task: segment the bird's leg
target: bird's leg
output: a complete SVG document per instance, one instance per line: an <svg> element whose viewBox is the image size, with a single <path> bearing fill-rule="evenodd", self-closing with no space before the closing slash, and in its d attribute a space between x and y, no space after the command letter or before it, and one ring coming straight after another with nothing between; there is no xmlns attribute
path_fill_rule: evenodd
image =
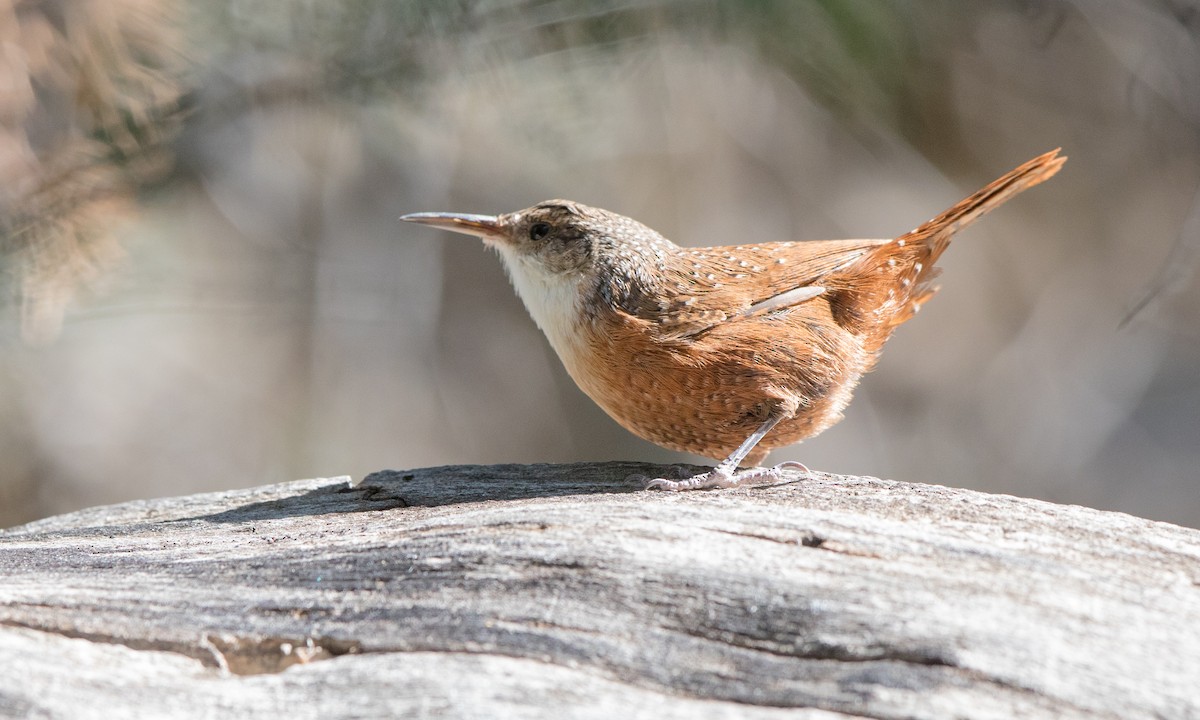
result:
<svg viewBox="0 0 1200 720"><path fill-rule="evenodd" d="M738 466L763 438L779 423L791 414L784 404L776 404L765 421L736 449L711 471L680 480L670 480L662 478L650 480L645 488L675 491L698 489L728 488L746 484L752 481L765 480L773 483L781 478L779 471L785 468L799 468L808 473L808 468L797 462L787 462L781 463L772 468L753 468L737 472Z"/></svg>

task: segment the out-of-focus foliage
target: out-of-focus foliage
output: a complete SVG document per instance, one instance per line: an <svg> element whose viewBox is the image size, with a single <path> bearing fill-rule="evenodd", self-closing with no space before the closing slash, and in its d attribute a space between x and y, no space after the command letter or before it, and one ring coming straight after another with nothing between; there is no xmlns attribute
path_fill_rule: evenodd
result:
<svg viewBox="0 0 1200 720"><path fill-rule="evenodd" d="M27 340L47 340L57 334L63 311L76 292L108 270L119 254L112 230L127 214L137 185L161 174L164 161L161 143L172 134L180 108L182 86L174 73L183 70L177 56L179 41L173 4L159 0L116 0L101 7L95 3L0 0L0 45L4 47L0 76L0 221L0 247L5 283L20 309L22 331Z"/></svg>
<svg viewBox="0 0 1200 720"><path fill-rule="evenodd" d="M681 0L641 3L570 0L412 1L221 0L177 6L160 0L0 2L4 54L0 162L4 277L11 299L0 338L0 525L97 502L392 467L463 462L678 458L626 434L575 389L507 285L497 261L468 239L443 237L395 221L413 210L505 211L561 195L637 217L684 245L899 234L1034 154L1062 145L1071 159L1063 173L970 229L945 256L942 294L892 340L842 424L813 441L774 454L823 469L956 484L1117 509L1200 525L1200 343L1194 275L1200 244L1200 20L1183 2L1140 1Z"/></svg>

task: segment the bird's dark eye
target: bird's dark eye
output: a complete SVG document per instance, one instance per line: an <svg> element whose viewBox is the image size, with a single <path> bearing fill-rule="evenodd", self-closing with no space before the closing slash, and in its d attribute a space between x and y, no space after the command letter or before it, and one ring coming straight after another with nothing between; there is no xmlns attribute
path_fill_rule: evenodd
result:
<svg viewBox="0 0 1200 720"><path fill-rule="evenodd" d="M529 235L532 240L540 240L546 237L550 233L551 229L550 224L543 222L532 223L529 229Z"/></svg>

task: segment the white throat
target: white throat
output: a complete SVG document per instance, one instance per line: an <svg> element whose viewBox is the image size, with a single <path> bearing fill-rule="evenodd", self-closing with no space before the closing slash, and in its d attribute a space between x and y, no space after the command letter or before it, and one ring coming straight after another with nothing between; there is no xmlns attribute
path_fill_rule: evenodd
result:
<svg viewBox="0 0 1200 720"><path fill-rule="evenodd" d="M581 316L581 292L580 275L548 272L540 266L501 246L499 250L513 285L532 318L545 335L570 374L575 377L575 362L585 337L580 326Z"/></svg>

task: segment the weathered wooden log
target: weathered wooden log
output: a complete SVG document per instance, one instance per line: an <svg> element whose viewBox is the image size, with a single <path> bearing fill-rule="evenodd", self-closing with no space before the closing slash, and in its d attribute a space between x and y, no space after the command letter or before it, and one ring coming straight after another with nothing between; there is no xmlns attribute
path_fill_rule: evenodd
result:
<svg viewBox="0 0 1200 720"><path fill-rule="evenodd" d="M613 463L554 466L449 467L374 474L354 488L343 479L321 480L91 509L0 532L0 717L249 717L330 718L377 716L538 717L1200 718L1200 532L1119 514L950 488L820 474L769 488L675 494L642 491L631 473L664 473L665 468Z"/></svg>

